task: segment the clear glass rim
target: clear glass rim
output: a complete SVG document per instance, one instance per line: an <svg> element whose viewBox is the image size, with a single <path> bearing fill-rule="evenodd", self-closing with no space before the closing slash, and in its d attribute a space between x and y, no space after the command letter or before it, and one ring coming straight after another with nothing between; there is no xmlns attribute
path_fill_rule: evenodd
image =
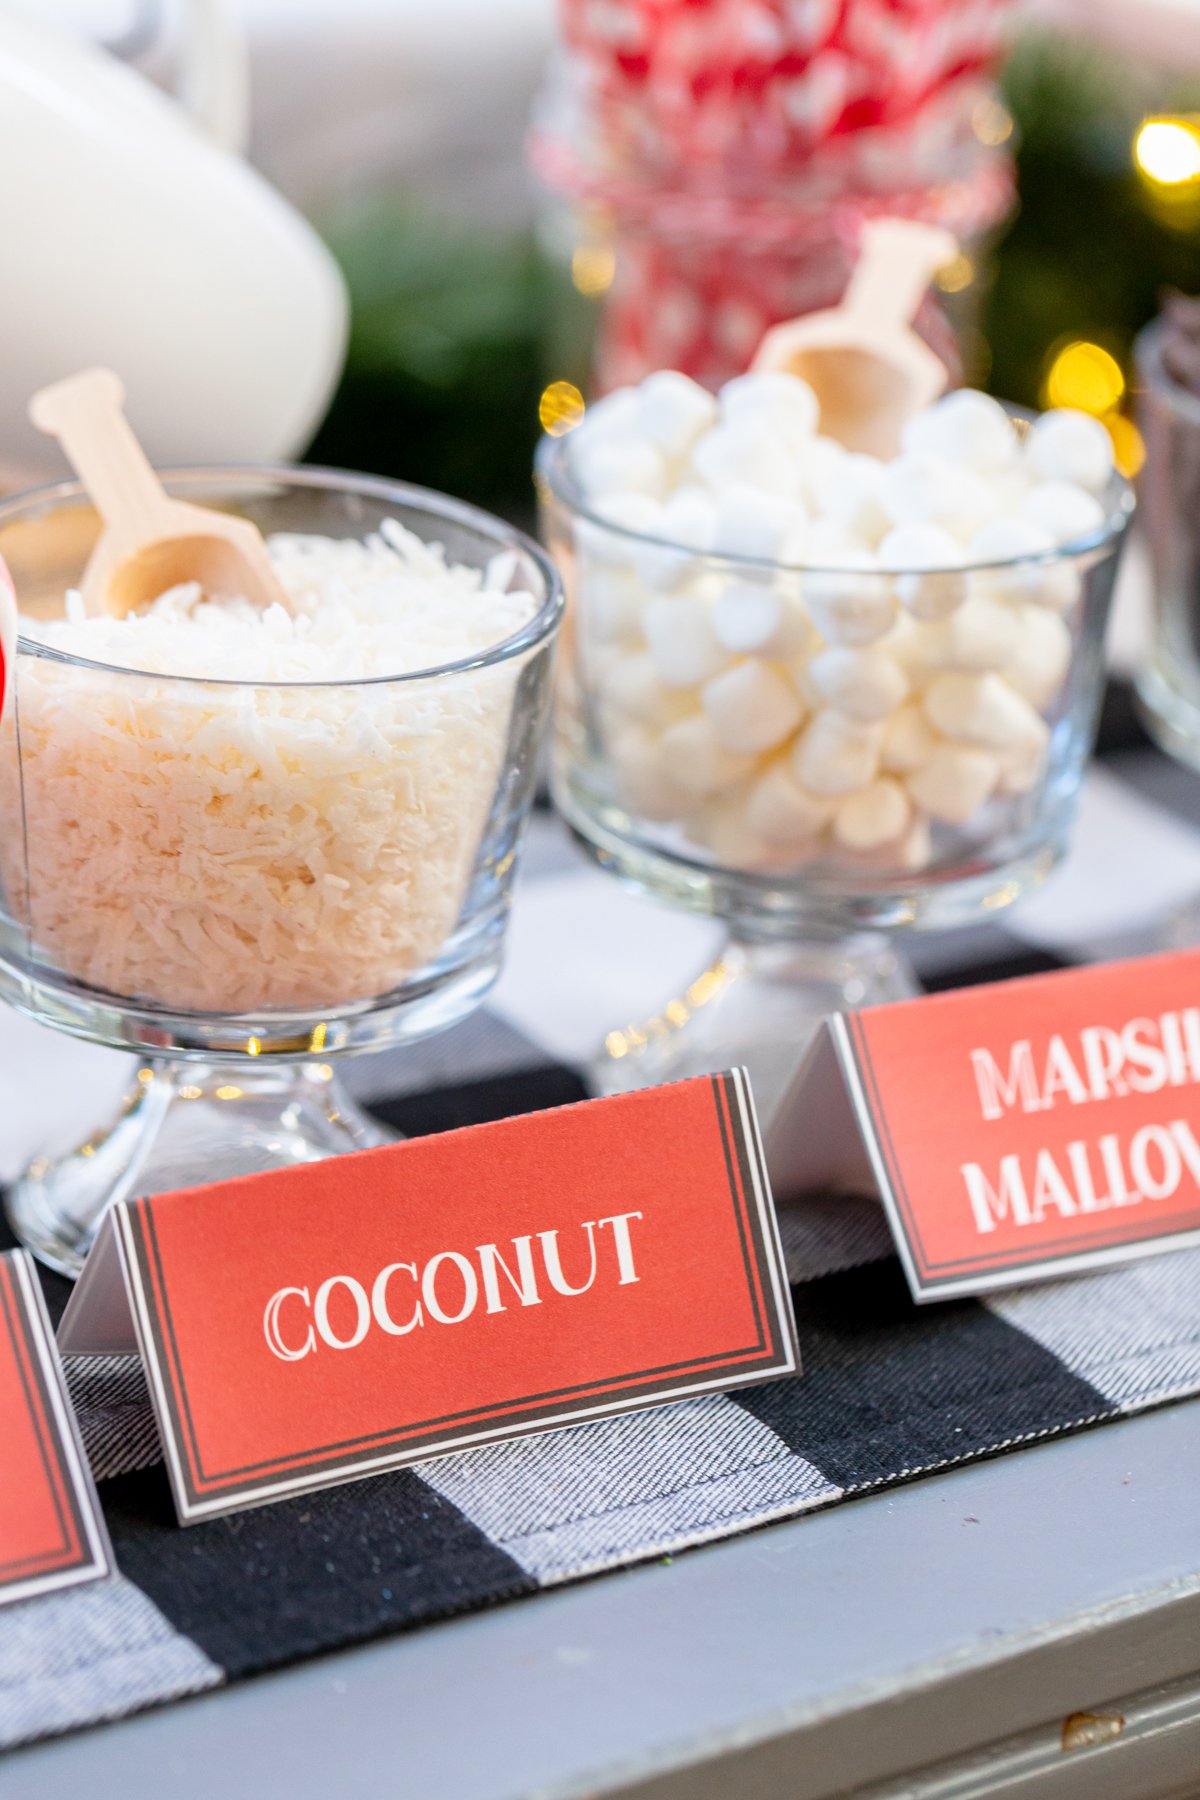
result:
<svg viewBox="0 0 1200 1800"><path fill-rule="evenodd" d="M607 519L586 503L570 468L568 448L572 432L559 437L543 436L537 451L537 473L552 495L575 516L622 541L676 551L710 568L781 572L796 576L812 575L890 581L903 576L967 575L1064 564L1115 545L1121 538L1136 508L1133 486L1122 476L1114 472L1111 484L1114 493L1101 526L1064 546L997 560L965 562L944 568L862 568L814 563L789 564L742 554L703 552L671 539L640 532ZM1016 408L1005 409L1018 418L1026 417Z"/></svg>
<svg viewBox="0 0 1200 1800"><path fill-rule="evenodd" d="M1138 334L1134 341L1135 364L1141 384L1163 396L1174 410L1188 420L1189 424L1200 427L1200 397L1192 393L1173 378L1164 366L1162 354L1167 322L1161 317L1155 319Z"/></svg>
<svg viewBox="0 0 1200 1800"><path fill-rule="evenodd" d="M438 492L398 480L311 465L200 464L157 470L166 487L197 487L226 481L306 488L361 497L422 511L493 541L497 555L507 549L522 551L539 571L546 592L533 617L513 633L482 651L449 662L394 674L315 681L285 681L163 673L79 656L21 635L17 640L17 653L67 666L141 681L233 690L248 689L293 691L373 688L435 680L485 670L509 661L553 639L566 607L561 579L552 559L529 535L486 511ZM0 499L0 530L47 507L73 501L92 502L81 482L69 480L27 489Z"/></svg>

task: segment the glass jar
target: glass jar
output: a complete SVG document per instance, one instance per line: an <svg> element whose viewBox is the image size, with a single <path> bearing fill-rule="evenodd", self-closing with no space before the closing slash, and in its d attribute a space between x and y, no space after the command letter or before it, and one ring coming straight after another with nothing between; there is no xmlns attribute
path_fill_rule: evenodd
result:
<svg viewBox="0 0 1200 1800"><path fill-rule="evenodd" d="M117 1121L64 1159L36 1164L10 1191L9 1210L17 1235L57 1268L77 1269L107 1200L320 1157L387 1139L340 1091L329 1057L412 1041L457 1023L479 1003L500 970L517 851L532 799L562 599L557 576L539 549L497 519L407 484L314 469L227 469L177 472L165 481L172 495L248 516L263 530L362 539L390 518L469 569L503 568L505 590L533 595L532 617L506 640L443 665L387 678L271 683L167 676L88 660L21 635L0 742L0 998L61 1031L140 1054L144 1064ZM99 527L95 514L73 482L0 502L0 546L27 620L61 617L65 590L77 586Z"/></svg>
<svg viewBox="0 0 1200 1800"><path fill-rule="evenodd" d="M991 238L1012 204L1011 121L984 80L961 83L904 127L843 132L801 163L788 162L772 144L722 143L708 157L673 158L633 104L604 112L577 59L564 54L553 61L535 112L528 150L543 196L539 233L553 277L546 332L545 373L590 395L637 382L657 368L676 368L713 389L746 369L765 331L779 322L836 304L844 290L864 220L878 216L910 217L945 227L962 247L914 322L956 380L979 364L978 306L986 289Z"/></svg>
<svg viewBox="0 0 1200 1800"><path fill-rule="evenodd" d="M937 572L801 567L702 553L618 527L585 504L570 466L570 438L543 441L539 464L544 537L564 576L570 605L557 693L553 797L576 836L602 866L655 897L726 921L731 942L715 967L654 1011L648 1024L613 1030L596 1079L606 1091L746 1063L762 1105L779 1092L817 1021L831 1010L899 996L910 986L893 934L966 925L1011 905L1047 876L1064 853L1102 696L1104 632L1118 558L1133 503L1129 485L1115 476L1104 499L1104 526L1066 550ZM810 669L834 613L865 649L884 652L870 678L895 684L886 711L847 695L846 711L815 688ZM710 622L723 599L751 621L762 647L733 651L728 631L717 649Z"/></svg>
<svg viewBox="0 0 1200 1800"><path fill-rule="evenodd" d="M1145 444L1145 459L1138 477L1140 529L1149 553L1153 585L1154 627L1149 657L1136 675L1137 696L1148 727L1164 751L1195 768L1200 768L1200 399L1172 378L1163 362L1163 323L1155 322L1137 338L1137 421Z"/></svg>

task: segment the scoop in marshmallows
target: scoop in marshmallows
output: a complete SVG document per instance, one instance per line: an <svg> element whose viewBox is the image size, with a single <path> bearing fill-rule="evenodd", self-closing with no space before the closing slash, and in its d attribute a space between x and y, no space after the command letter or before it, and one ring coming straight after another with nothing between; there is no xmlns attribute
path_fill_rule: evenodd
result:
<svg viewBox="0 0 1200 1800"><path fill-rule="evenodd" d="M82 983L171 1009L244 1014L266 1009L323 1009L384 996L433 959L456 926L502 771L519 659L421 681L385 680L481 654L517 632L538 610L532 594L514 590L516 559L502 552L485 572L449 565L439 549L388 520L366 541L283 534L267 546L295 610L261 610L243 599L206 597L194 583L164 593L147 611L124 618L85 617L77 595L55 623L22 619L23 635L98 667L31 656L22 659L19 758L11 717L0 737L0 908L33 930L38 955Z"/></svg>
<svg viewBox="0 0 1200 1800"><path fill-rule="evenodd" d="M619 530L579 521L573 569L581 676L623 805L677 829L692 842L747 869L791 869L815 857L914 870L938 853L930 825L987 831L999 808L1042 780L1054 713L1069 673L1083 557L1109 536L1114 474L1110 438L1098 421L1063 409L1017 425L994 399L975 391L952 392L908 422L900 453L889 462L850 452L820 432L817 399L803 381L781 372L742 375L714 397L676 372L663 372L594 406L561 447L584 513Z"/></svg>

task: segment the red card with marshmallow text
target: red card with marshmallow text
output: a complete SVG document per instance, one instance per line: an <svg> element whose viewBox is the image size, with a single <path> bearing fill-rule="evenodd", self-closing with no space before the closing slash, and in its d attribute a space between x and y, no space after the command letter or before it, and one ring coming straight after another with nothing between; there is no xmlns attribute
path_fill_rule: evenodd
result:
<svg viewBox="0 0 1200 1800"><path fill-rule="evenodd" d="M996 983L840 1015L827 1024L767 1131L767 1155L780 1199L834 1187L875 1190L882 1199L915 1299L936 1300L1102 1267L1114 1261L1200 1244L1200 949Z"/></svg>

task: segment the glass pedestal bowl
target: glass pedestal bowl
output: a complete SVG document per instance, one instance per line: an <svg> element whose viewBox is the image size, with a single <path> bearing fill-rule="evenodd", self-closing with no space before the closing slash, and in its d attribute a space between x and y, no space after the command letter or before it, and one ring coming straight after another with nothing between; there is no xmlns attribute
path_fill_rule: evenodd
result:
<svg viewBox="0 0 1200 1800"><path fill-rule="evenodd" d="M632 1026L616 1019L592 1075L597 1090L610 1093L739 1064L749 1067L760 1106L769 1109L791 1075L817 1022L832 1011L903 997L916 989L897 941L905 933L961 926L996 914L1046 877L1064 853L1102 694L1104 632L1120 548L1134 502L1127 484L1115 476L1103 498L1103 524L1070 548L953 570L882 572L873 569L794 567L742 557L716 556L620 527L586 504L571 473L568 437L544 440L537 465L544 539L563 575L569 602L558 676L552 777L555 802L577 839L602 867L649 896L724 921L730 934L724 952L680 993L648 997L654 1014Z"/></svg>
<svg viewBox="0 0 1200 1800"><path fill-rule="evenodd" d="M338 1055L407 1043L455 1025L477 1005L499 973L516 857L534 791L563 595L554 569L537 547L496 519L438 495L400 483L306 468L181 471L166 478L172 494L251 517L261 530L363 539L390 518L503 591L531 595L528 622L483 652L400 676L350 681L244 682L163 676L86 661L35 641L37 619L62 617L65 590L78 584L99 524L75 483L38 491L0 503L0 546L26 616L0 739L0 999L56 1029L137 1055L136 1077L117 1118L64 1157L36 1159L8 1192L8 1215L19 1238L53 1268L77 1273L109 1201L327 1157L387 1141L388 1135L348 1100L333 1069Z"/></svg>

